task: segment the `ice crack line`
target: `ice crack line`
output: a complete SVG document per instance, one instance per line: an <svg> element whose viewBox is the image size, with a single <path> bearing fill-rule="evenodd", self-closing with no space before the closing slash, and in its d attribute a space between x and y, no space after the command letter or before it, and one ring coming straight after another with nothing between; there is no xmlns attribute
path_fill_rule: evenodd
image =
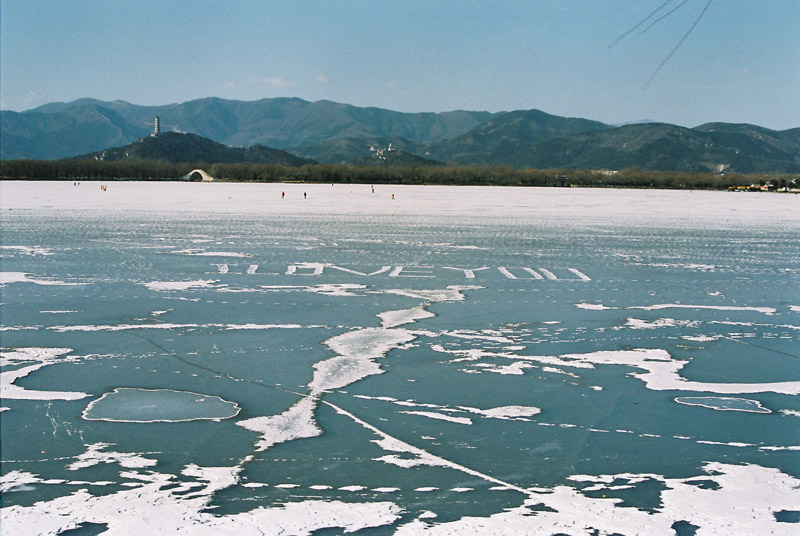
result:
<svg viewBox="0 0 800 536"><path fill-rule="evenodd" d="M358 424L383 438L382 447L397 452L406 452L418 456L421 464L448 467L465 473L519 492L531 497L537 497L536 493L532 491L494 477L446 459L409 444L386 433L333 403L321 399L320 402L332 408L338 413L348 417Z"/></svg>

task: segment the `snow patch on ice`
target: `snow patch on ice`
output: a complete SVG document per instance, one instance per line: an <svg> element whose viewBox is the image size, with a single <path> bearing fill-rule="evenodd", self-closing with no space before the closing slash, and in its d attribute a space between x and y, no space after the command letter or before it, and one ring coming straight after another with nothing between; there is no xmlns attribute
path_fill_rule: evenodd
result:
<svg viewBox="0 0 800 536"><path fill-rule="evenodd" d="M776 309L772 307L750 307L730 306L677 304L654 304L656 305L642 306L631 306L627 309L655 310L672 309L702 309L709 310L732 311L744 311L757 312L769 315L776 314Z"/></svg>
<svg viewBox="0 0 800 536"><path fill-rule="evenodd" d="M439 345L433 345L432 349L441 352L469 357L471 366L494 372L523 374L523 368L530 368L530 362L559 367L592 369L599 365L621 365L645 370L646 372L632 372L628 375L642 380L649 389L662 390L702 391L721 394L736 394L770 392L785 394L800 394L800 381L761 383L712 383L692 381L681 377L679 372L689 362L673 359L667 351L662 349L643 349L603 351L581 354L566 354L559 356L537 356L521 355L508 352L491 352L479 349L459 350L448 350ZM489 363L475 361L486 358L514 360L512 364L504 367Z"/></svg>
<svg viewBox="0 0 800 536"><path fill-rule="evenodd" d="M309 386L314 391L321 391L335 389L343 387L368 376L382 373L381 367L373 361L382 357L391 350L416 339L415 335L404 329L366 328L344 333L326 340L324 344L339 356L315 364L313 378Z"/></svg>
<svg viewBox="0 0 800 536"><path fill-rule="evenodd" d="M303 398L283 413L272 416L257 417L237 422L236 424L254 432L261 434L261 438L256 444L256 451L263 451L276 444L297 439L315 437L321 435L322 431L318 428L314 420L314 414L317 404L316 397L308 396Z"/></svg>
<svg viewBox="0 0 800 536"><path fill-rule="evenodd" d="M353 291L366 289L366 285L356 284L321 284L319 285L305 287L304 291L330 296L355 296L359 295Z"/></svg>
<svg viewBox="0 0 800 536"><path fill-rule="evenodd" d="M617 309L614 307L608 307L604 305L600 304L584 303L578 303L574 305L578 308L588 310L610 310Z"/></svg>
<svg viewBox="0 0 800 536"><path fill-rule="evenodd" d="M52 279L33 277L24 272L0 272L0 286L4 286L13 283L31 283L46 286L79 286L83 283L73 283Z"/></svg>
<svg viewBox="0 0 800 536"><path fill-rule="evenodd" d="M703 335L693 336L686 335L681 338L688 341L697 342L712 342L723 337L720 335L711 336Z"/></svg>
<svg viewBox="0 0 800 536"><path fill-rule="evenodd" d="M390 289L383 292L387 293L420 299L431 302L447 302L464 301L466 298L462 291L471 290L475 290L485 288L480 286L460 285L450 285L446 289L430 290L396 289Z"/></svg>
<svg viewBox="0 0 800 536"><path fill-rule="evenodd" d="M198 248L191 248L187 249L170 251L171 253L192 256L217 257L247 258L253 256L249 254L237 252L213 251L208 251Z"/></svg>
<svg viewBox="0 0 800 536"><path fill-rule="evenodd" d="M125 468L141 468L154 466L157 464L157 460L146 458L138 454L114 452L102 452L113 444L100 442L86 446L88 451L76 457L76 461L66 468L73 471L101 464L116 463Z"/></svg>
<svg viewBox="0 0 800 536"><path fill-rule="evenodd" d="M421 319L435 317L436 315L426 310L423 305L421 305L414 308L384 312L377 315L381 320L383 328L387 329L414 322Z"/></svg>
<svg viewBox="0 0 800 536"><path fill-rule="evenodd" d="M466 417L459 417L433 412L412 410L414 411L400 411L399 413L422 416L428 418L446 421L461 424L470 425L472 424L472 420Z"/></svg>
<svg viewBox="0 0 800 536"><path fill-rule="evenodd" d="M191 281L156 281L145 283L144 284L148 289L156 291L181 291L206 288L212 288L219 280L195 280Z"/></svg>
<svg viewBox="0 0 800 536"><path fill-rule="evenodd" d="M669 318L663 318L653 321L649 321L633 318L628 318L625 327L632 329L655 329L665 327L699 327L700 322L696 321L680 320Z"/></svg>
<svg viewBox="0 0 800 536"><path fill-rule="evenodd" d="M28 255L38 255L47 256L52 255L52 251L50 248L46 248L38 246L29 246L7 245L0 245L0 249L10 250L19 252Z"/></svg>
<svg viewBox="0 0 800 536"><path fill-rule="evenodd" d="M469 411L483 415L484 417L508 420L527 420L526 417L532 417L541 413L541 409L537 407L527 406L501 406L485 410L481 410L474 408L467 408Z"/></svg>

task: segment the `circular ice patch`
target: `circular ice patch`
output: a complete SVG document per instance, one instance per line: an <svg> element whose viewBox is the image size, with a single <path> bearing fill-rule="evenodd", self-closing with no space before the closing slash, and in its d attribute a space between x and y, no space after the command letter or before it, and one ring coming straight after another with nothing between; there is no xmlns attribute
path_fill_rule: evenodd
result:
<svg viewBox="0 0 800 536"><path fill-rule="evenodd" d="M113 391L90 403L83 412L83 418L87 420L102 420L114 422L136 422L140 423L161 422L178 422L198 420L220 420L230 418L238 414L240 409L236 403L227 401L219 397L191 392L162 389L117 388Z"/></svg>

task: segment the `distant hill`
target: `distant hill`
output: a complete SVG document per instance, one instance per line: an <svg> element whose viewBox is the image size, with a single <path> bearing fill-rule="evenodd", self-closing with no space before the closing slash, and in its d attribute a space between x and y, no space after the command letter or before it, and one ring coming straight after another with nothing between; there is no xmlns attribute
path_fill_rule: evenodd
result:
<svg viewBox="0 0 800 536"><path fill-rule="evenodd" d="M502 163L517 167L591 169L620 169L636 167L649 170L668 170L703 172L777 172L792 173L800 171L800 129L777 132L750 125L734 125L719 123L691 129L667 124L651 123L624 126L618 128L554 138L535 144L496 153L489 159L489 163Z"/></svg>
<svg viewBox="0 0 800 536"><path fill-rule="evenodd" d="M316 162L312 160L304 159L284 151L259 145L248 147L229 147L194 134L165 133L157 136L148 136L126 146L112 148L76 157L74 159L92 159L108 161L129 160L150 160L176 163L187 162L280 164L288 166L299 166Z"/></svg>
<svg viewBox="0 0 800 536"><path fill-rule="evenodd" d="M379 150L358 160L352 161L352 165L363 166L377 166L381 167L400 166L443 166L447 165L443 162L425 158L402 151L401 150Z"/></svg>
<svg viewBox="0 0 800 536"><path fill-rule="evenodd" d="M65 108L55 113L34 111L21 113L6 111L0 112L0 158L7 159L31 158L36 159L53 159L69 157L92 150L129 143L152 132L152 127L136 127L114 110L92 103L87 103L79 106Z"/></svg>
<svg viewBox="0 0 800 536"><path fill-rule="evenodd" d="M429 145L425 149L425 156L445 161L463 164L470 163L488 163L495 159L492 155L502 154L519 147L537 143L549 139L576 133L590 132L612 128L602 123L585 119L554 116L538 110L521 110L507 113L492 119L461 136Z"/></svg>
<svg viewBox="0 0 800 536"><path fill-rule="evenodd" d="M369 138L341 138L329 140L317 145L292 148L288 150L296 155L316 160L322 163L332 164L337 163L348 164L370 156L379 148L386 148L390 146L398 150L413 154L420 154L422 150L422 145L400 137L373 137Z"/></svg>

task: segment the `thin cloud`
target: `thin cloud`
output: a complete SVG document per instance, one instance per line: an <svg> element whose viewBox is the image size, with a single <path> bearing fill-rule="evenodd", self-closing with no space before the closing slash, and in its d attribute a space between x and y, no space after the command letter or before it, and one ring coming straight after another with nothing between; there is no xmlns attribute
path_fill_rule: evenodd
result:
<svg viewBox="0 0 800 536"><path fill-rule="evenodd" d="M392 92L399 95L409 95L409 90L402 86L398 83L394 81L391 81L386 84L387 89Z"/></svg>
<svg viewBox="0 0 800 536"><path fill-rule="evenodd" d="M288 89L296 87L297 84L290 80L280 77L263 77L261 78L252 78L251 80L254 84L267 87L271 89Z"/></svg>

